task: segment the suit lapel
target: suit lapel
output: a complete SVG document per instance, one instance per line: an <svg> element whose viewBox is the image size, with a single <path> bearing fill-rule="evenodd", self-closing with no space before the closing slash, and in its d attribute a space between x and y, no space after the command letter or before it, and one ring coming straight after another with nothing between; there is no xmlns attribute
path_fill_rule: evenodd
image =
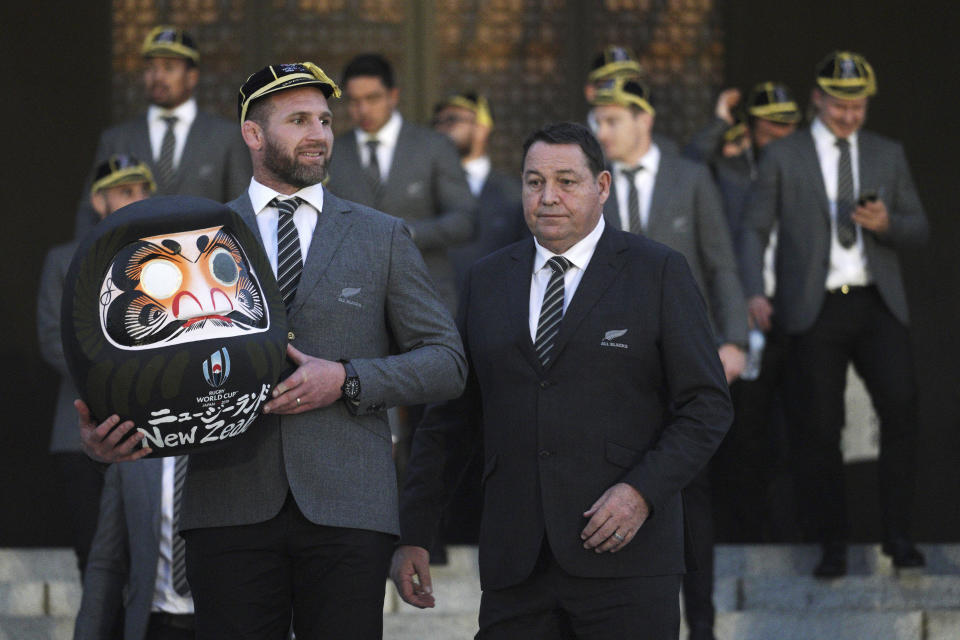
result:
<svg viewBox="0 0 960 640"><path fill-rule="evenodd" d="M669 153L661 153L661 158L654 181L653 192L651 196L651 202L644 234L651 238L664 237L664 233L670 229L670 223L669 207L670 201L677 188L677 172L674 167L675 162Z"/></svg>
<svg viewBox="0 0 960 640"><path fill-rule="evenodd" d="M816 185L817 197L822 212L829 224L830 218L829 205L823 180L823 175L812 134L808 128L802 134L797 136L799 151L799 159L808 175L806 179L811 180L811 184Z"/></svg>
<svg viewBox="0 0 960 640"><path fill-rule="evenodd" d="M581 323L587 316L623 267L625 258L623 237L615 230L606 228L600 238L589 264L561 321L559 333L555 345L555 356L548 364L548 368L562 357L563 350Z"/></svg>
<svg viewBox="0 0 960 640"><path fill-rule="evenodd" d="M509 272L505 275L506 299L504 308L509 312L509 332L516 337L516 343L522 354L534 368L540 369L541 365L536 355L530 335L529 320L529 312L531 279L535 250L532 237L514 247L510 254Z"/></svg>
<svg viewBox="0 0 960 640"><path fill-rule="evenodd" d="M264 243L256 218L248 192L244 192L241 196L227 205L235 211L247 225L257 238L263 247Z"/></svg>
<svg viewBox="0 0 960 640"><path fill-rule="evenodd" d="M185 176L190 175L195 172L199 172L201 167L196 165L204 155L201 151L206 144L204 138L204 132L209 130L202 121L205 115L198 111L188 131L180 161L173 175L171 187L176 187L173 191L178 191L180 184Z"/></svg>
<svg viewBox="0 0 960 640"><path fill-rule="evenodd" d="M604 204L603 213L606 224L616 229L622 229L619 211L619 202L616 187L616 181L613 177L613 170L611 166L606 169L611 173L611 183L609 196Z"/></svg>
<svg viewBox="0 0 960 640"><path fill-rule="evenodd" d="M150 141L148 123L146 114L136 122L133 138L130 142L130 148L128 152L134 155L139 159L145 160L151 168L152 171L156 171L154 158Z"/></svg>
<svg viewBox="0 0 960 640"><path fill-rule="evenodd" d="M324 197L323 210L320 214L311 240L310 248L305 260L303 271L294 302L287 316L292 317L299 311L327 268L343 240L352 222L349 216L350 208L348 204L335 196L324 188Z"/></svg>
<svg viewBox="0 0 960 640"><path fill-rule="evenodd" d="M138 463L143 465L140 471L136 476L142 484L142 489L146 502L147 513L151 513L151 530L156 537L156 544L158 546L161 532L163 475L163 458L151 458L142 460Z"/></svg>

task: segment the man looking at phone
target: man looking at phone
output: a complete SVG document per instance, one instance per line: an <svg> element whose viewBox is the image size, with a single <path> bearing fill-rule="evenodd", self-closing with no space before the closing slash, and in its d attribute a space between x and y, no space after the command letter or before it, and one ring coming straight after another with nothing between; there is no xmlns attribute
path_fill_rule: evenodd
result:
<svg viewBox="0 0 960 640"><path fill-rule="evenodd" d="M925 243L929 229L901 144L863 129L869 99L877 92L873 69L860 54L837 50L819 65L812 100L818 114L810 127L767 146L745 216L741 253L745 291L752 320L766 332L775 313L780 327L791 337L790 351L797 377L795 402L800 481L811 532L823 547L823 555L813 574L826 579L846 574L846 521L840 436L844 420L843 396L848 364L851 360L866 384L880 419L881 447L879 465L883 550L898 568L924 566L924 557L910 539L908 530L916 473L917 425L917 394L908 329L908 311L897 250ZM763 254L772 224L778 223L776 291L772 302L763 296Z"/></svg>

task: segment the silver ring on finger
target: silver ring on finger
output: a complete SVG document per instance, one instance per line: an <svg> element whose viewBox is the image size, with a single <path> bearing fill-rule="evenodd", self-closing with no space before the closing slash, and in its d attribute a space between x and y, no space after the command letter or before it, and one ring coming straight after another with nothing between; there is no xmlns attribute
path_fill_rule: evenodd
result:
<svg viewBox="0 0 960 640"><path fill-rule="evenodd" d="M296 401L298 408L301 404L301 400L300 397L298 397L297 396Z"/></svg>
<svg viewBox="0 0 960 640"><path fill-rule="evenodd" d="M626 538L617 531L616 531L611 535L619 541L623 542Z"/></svg>

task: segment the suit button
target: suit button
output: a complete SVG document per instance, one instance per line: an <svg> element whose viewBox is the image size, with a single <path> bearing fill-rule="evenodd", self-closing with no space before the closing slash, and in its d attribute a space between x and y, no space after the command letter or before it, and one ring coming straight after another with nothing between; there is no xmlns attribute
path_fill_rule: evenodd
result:
<svg viewBox="0 0 960 640"><path fill-rule="evenodd" d="M541 389L546 389L550 387L552 385L549 381L543 380L545 381L541 381L539 385Z"/></svg>
<svg viewBox="0 0 960 640"><path fill-rule="evenodd" d="M551 456L552 455L550 451L545 450L541 450L538 454L540 458L545 459Z"/></svg>
<svg viewBox="0 0 960 640"><path fill-rule="evenodd" d="M289 331L287 336L289 341L294 341L295 339L295 334L293 331Z"/></svg>

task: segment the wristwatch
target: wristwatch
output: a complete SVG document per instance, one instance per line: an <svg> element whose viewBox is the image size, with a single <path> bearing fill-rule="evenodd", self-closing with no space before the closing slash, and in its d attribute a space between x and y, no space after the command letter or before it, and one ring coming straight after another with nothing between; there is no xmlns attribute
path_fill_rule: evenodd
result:
<svg viewBox="0 0 960 640"><path fill-rule="evenodd" d="M359 400L361 391L361 386L360 381L355 369L349 360L339 360L344 367L346 374L344 382L341 388L342 397L346 401L355 405L359 404Z"/></svg>

